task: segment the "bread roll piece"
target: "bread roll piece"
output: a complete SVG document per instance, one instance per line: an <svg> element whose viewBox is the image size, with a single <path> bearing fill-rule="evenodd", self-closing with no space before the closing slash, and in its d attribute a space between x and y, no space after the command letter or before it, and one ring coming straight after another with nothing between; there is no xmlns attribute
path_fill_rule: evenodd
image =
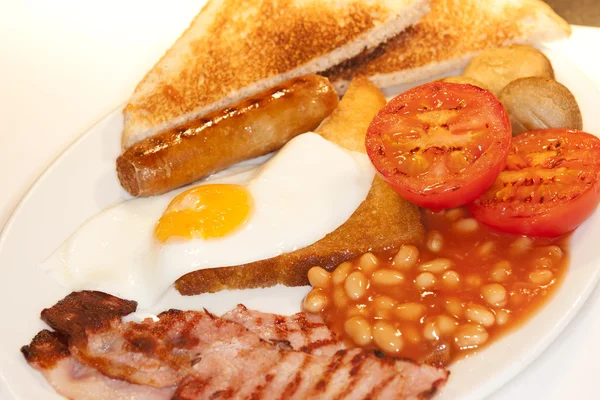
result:
<svg viewBox="0 0 600 400"><path fill-rule="evenodd" d="M463 76L474 79L481 82L489 88L489 90L497 96L502 89L511 82L520 78L535 76L539 77L554 78L554 72L551 63L543 53L531 46L519 45L484 50L472 59L463 72Z"/></svg>
<svg viewBox="0 0 600 400"><path fill-rule="evenodd" d="M462 76L451 76L440 79L441 82L445 82L461 84L468 84L479 87L484 89L489 90L483 83L473 78Z"/></svg>
<svg viewBox="0 0 600 400"><path fill-rule="evenodd" d="M423 241L424 229L421 222L418 208L404 200L379 177L375 176L370 192L365 200L345 223L316 243L301 249L272 258L238 266L195 271L178 279L175 284L177 290L184 295L193 295L208 292L215 292L226 289L240 289L272 286L276 284L291 286L308 285L307 272L312 266L320 266L330 271L342 262L359 256L366 252L398 248L403 243L417 243ZM316 130L324 137L350 150L365 152L364 140L368 125L377 112L387 103L380 91L364 78L360 77L355 79L334 113Z"/></svg>
<svg viewBox="0 0 600 400"><path fill-rule="evenodd" d="M122 186L133 196L148 196L161 194L193 182L241 161L267 154L280 148L295 136L313 130L331 113L338 103L337 94L326 78L314 75L296 78L244 100L236 104L139 142L128 149L117 159L117 175Z"/></svg>

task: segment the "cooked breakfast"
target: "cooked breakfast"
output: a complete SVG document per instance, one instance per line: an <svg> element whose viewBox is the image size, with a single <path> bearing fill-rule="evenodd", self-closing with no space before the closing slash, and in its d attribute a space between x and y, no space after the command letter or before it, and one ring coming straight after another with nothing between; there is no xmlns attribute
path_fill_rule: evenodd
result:
<svg viewBox="0 0 600 400"><path fill-rule="evenodd" d="M593 214L600 200L600 139L585 131L577 99L555 74L550 59L537 47L543 41L568 37L571 28L541 1L424 0L247 2L225 0L208 2L173 46L141 81L123 111L122 152L116 160L116 176L124 190L135 197L102 211L85 222L40 266L70 294L40 314L51 330L41 330L21 352L59 394L71 399L350 399L426 399L443 389L454 361L475 354L526 322L553 296L568 273L570 235ZM218 317L203 307L208 295L275 286L312 286L294 315L266 313L239 305ZM170 305L155 315L153 310L164 298L193 300L189 309ZM398 94L388 102L381 89ZM402 94L392 85L411 84Z"/></svg>

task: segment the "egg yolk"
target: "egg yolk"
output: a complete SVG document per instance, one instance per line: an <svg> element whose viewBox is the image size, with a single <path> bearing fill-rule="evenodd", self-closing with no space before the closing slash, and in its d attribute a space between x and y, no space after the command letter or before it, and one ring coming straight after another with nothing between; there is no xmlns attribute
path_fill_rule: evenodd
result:
<svg viewBox="0 0 600 400"><path fill-rule="evenodd" d="M156 225L154 234L159 241L165 242L172 237L176 237L188 239L199 238L207 239L222 237L228 234L244 224L247 220L253 205L251 196L245 187L239 185L217 184L212 184L195 187L184 192L174 198L165 211Z"/></svg>

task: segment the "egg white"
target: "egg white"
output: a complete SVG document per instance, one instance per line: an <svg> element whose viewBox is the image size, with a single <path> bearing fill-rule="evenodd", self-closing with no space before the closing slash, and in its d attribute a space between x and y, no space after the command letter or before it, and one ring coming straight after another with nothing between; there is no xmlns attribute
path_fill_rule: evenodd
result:
<svg viewBox="0 0 600 400"><path fill-rule="evenodd" d="M305 247L321 239L344 223L367 196L374 176L374 170L365 154L348 151L314 133L306 133L293 139L262 166L252 167L241 172L239 165L211 177L199 184L218 183L245 185L253 198L254 208L248 221L229 235L213 239L170 239L163 245L152 236L155 225L170 202L182 189L160 196L130 200L103 211L86 222L47 260L40 265L48 271L63 285L73 290L91 289L99 290L138 302L141 309L152 306L176 279L187 273L201 269L238 265L269 258Z"/></svg>

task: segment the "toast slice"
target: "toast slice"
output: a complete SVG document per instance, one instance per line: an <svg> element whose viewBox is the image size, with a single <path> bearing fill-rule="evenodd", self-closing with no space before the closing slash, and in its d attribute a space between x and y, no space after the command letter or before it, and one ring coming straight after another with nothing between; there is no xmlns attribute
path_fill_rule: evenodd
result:
<svg viewBox="0 0 600 400"><path fill-rule="evenodd" d="M540 0L432 0L430 13L417 24L407 29L396 37L368 54L366 52L325 72L339 92L343 92L354 75L358 74L365 75L380 88L430 79L435 76L447 73L455 69L464 68L470 59L481 50L516 43L536 45L541 42L555 40L568 37L571 32L570 25L556 14L547 4Z"/></svg>
<svg viewBox="0 0 600 400"><path fill-rule="evenodd" d="M184 123L297 76L323 71L367 49L371 49L415 23L429 11L429 0L210 0L191 23L189 27L138 85L124 110L125 124L122 140L123 149L154 134Z"/></svg>
<svg viewBox="0 0 600 400"><path fill-rule="evenodd" d="M310 268L317 265L332 270L342 262L356 257L369 251L379 251L396 248L405 243L417 243L423 240L424 232L418 208L399 197L377 174L365 200L345 223L316 243L301 249L272 258L238 266L201 270L187 274L176 281L175 286L182 295L193 295L208 292L215 292L226 289L240 289L272 286L278 284L297 286L308 284L307 273ZM350 150L365 152L364 140L367 127L374 116L386 103L384 95L364 77L356 77L334 112L316 131L324 137Z"/></svg>

